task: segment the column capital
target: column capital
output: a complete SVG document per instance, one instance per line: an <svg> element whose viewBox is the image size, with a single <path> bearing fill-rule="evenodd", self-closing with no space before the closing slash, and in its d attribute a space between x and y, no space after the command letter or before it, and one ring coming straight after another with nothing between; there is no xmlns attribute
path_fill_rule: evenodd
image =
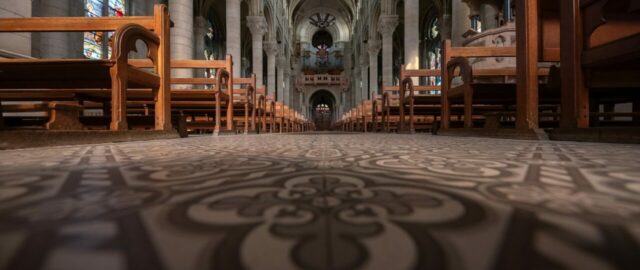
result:
<svg viewBox="0 0 640 270"><path fill-rule="evenodd" d="M378 32L384 36L391 36L399 24L399 16L397 15L383 15L379 17L378 28Z"/></svg>
<svg viewBox="0 0 640 270"><path fill-rule="evenodd" d="M268 56L276 56L279 52L279 45L277 42L273 41L266 41L268 42L264 42L263 45L265 51Z"/></svg>
<svg viewBox="0 0 640 270"><path fill-rule="evenodd" d="M247 16L247 26L252 34L252 35L256 36L260 36L260 39L268 30L268 25L266 20L264 16Z"/></svg>
<svg viewBox="0 0 640 270"><path fill-rule="evenodd" d="M373 39L375 40L369 40L368 45L368 50L369 54L377 55L379 52L381 48L381 43L377 40Z"/></svg>

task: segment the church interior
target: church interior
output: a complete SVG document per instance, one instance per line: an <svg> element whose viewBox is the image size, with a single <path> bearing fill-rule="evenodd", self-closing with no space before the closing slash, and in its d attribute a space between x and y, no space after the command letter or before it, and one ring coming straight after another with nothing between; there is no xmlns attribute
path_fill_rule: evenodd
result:
<svg viewBox="0 0 640 270"><path fill-rule="evenodd" d="M640 0L0 0L0 270L60 269L65 270L337 269L506 269L640 269Z"/></svg>

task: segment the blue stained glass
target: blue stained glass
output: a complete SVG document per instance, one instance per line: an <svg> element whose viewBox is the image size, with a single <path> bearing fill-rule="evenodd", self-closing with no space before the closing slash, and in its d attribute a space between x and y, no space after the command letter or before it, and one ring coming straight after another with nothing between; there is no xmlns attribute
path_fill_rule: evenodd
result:
<svg viewBox="0 0 640 270"><path fill-rule="evenodd" d="M89 59L101 59L105 57L111 57L111 49L107 44L113 33L93 32L86 32L84 36L83 46L84 56ZM125 16L125 0L85 0L85 16L88 17L115 16ZM105 3L107 8L105 11Z"/></svg>
<svg viewBox="0 0 640 270"><path fill-rule="evenodd" d="M108 0L109 14L109 16L124 16L125 10L125 1L123 0Z"/></svg>
<svg viewBox="0 0 640 270"><path fill-rule="evenodd" d="M103 55L102 40L101 33L93 32L84 32L84 56L89 59L101 59Z"/></svg>
<svg viewBox="0 0 640 270"><path fill-rule="evenodd" d="M103 4L103 0L86 0L85 3L85 8L86 16L89 17L99 17L103 15L104 6Z"/></svg>

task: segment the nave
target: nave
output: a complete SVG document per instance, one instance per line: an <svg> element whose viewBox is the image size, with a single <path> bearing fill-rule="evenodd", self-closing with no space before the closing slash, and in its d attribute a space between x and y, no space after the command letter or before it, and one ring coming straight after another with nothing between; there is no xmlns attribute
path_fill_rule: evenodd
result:
<svg viewBox="0 0 640 270"><path fill-rule="evenodd" d="M582 269L639 269L640 235L640 145L510 140L420 135L309 133L287 135L205 136L180 139L7 150L0 153L0 269L68 269L151 269Z"/></svg>

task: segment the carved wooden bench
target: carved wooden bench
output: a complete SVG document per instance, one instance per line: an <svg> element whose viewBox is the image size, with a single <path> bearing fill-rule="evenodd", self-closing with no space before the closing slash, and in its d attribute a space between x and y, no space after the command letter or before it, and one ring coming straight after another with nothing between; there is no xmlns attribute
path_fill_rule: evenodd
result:
<svg viewBox="0 0 640 270"><path fill-rule="evenodd" d="M446 67L443 75L443 94L441 103L446 105L441 108L443 117L442 122L447 128L451 113L451 104L462 104L464 108L464 128L470 128L474 126L474 119L483 118L487 111L482 114L475 112L479 106L498 105L504 107L498 110L503 111L510 105L525 106L525 104L519 104L517 96L517 67L481 68L474 68L468 59L504 57L516 57L516 47L451 47L451 40L444 40L443 45L443 56ZM552 69L541 67L536 71L540 82L536 107L542 104L555 104L559 107L560 99L559 85L549 84L549 77ZM561 61L557 52L557 44L544 42L555 37L546 37L539 39L544 52L541 55L540 61L554 63ZM559 26L559 21L552 20L542 24L549 28ZM453 83L456 78L460 78L457 85ZM557 33L552 30L548 33Z"/></svg>
<svg viewBox="0 0 640 270"><path fill-rule="evenodd" d="M81 89L85 88L98 89L110 100L111 114L110 130L128 130L126 104L130 88L145 88L152 89L156 115L155 130L171 130L171 108L169 90L169 16L167 7L163 5L155 5L153 17L108 17L92 18L76 17L54 18L32 18L0 19L0 32L77 32L100 31L106 32L115 31L112 42L112 59L95 60L83 59L0 59L0 91L24 89ZM135 50L137 41L144 42L148 50L148 56L153 63L151 72L128 64L128 53ZM34 96L26 98L34 101L48 101L43 97ZM49 125L49 128L80 128L77 126L61 126ZM56 111L49 111L47 115L55 115Z"/></svg>
<svg viewBox="0 0 640 270"><path fill-rule="evenodd" d="M401 85L399 89L404 90L399 92L399 98L402 105L399 109L400 119L405 119L405 111L407 106L409 109L409 132L413 133L417 130L428 130L433 128L433 123L436 122L440 114L441 90L440 86L432 85L413 85L414 78L437 77L441 77L441 70L431 69L422 69L414 70L408 69L403 65L400 72ZM405 131L405 121L400 122L399 130Z"/></svg>
<svg viewBox="0 0 640 270"><path fill-rule="evenodd" d="M569 84L563 88L566 98L562 103L575 108L567 111L565 117L570 120L568 126L581 127L587 127L591 125L599 125L600 117L607 121L614 117L626 114L613 111L615 104L632 103L632 112L640 114L640 91L634 91L640 88L640 21L640 0L580 0L578 9L571 9L578 12L562 12L568 19L563 19L563 23L569 22L563 29L563 35L572 38L578 45L575 50L582 53L563 60L562 67L567 69L567 73L563 73L563 77L574 77L577 83ZM640 119L637 115L631 114L633 124L640 125ZM605 109L603 113L599 113L599 108L602 103ZM567 7L571 8L570 3L566 3Z"/></svg>
<svg viewBox="0 0 640 270"><path fill-rule="evenodd" d="M189 129L195 132L201 130L211 131L216 135L222 132L228 132L235 133L234 114L238 105L233 101L234 93L233 89L234 79L230 75L233 71L233 58L228 54L224 60L172 60L171 69L191 70L195 72L202 70L215 70L215 76L211 78L196 76L179 78L175 77L170 79L173 112L181 115L187 118ZM131 60L130 64L140 68L149 68L153 63L142 60ZM141 102L149 102L150 98L148 90L139 90Z"/></svg>

